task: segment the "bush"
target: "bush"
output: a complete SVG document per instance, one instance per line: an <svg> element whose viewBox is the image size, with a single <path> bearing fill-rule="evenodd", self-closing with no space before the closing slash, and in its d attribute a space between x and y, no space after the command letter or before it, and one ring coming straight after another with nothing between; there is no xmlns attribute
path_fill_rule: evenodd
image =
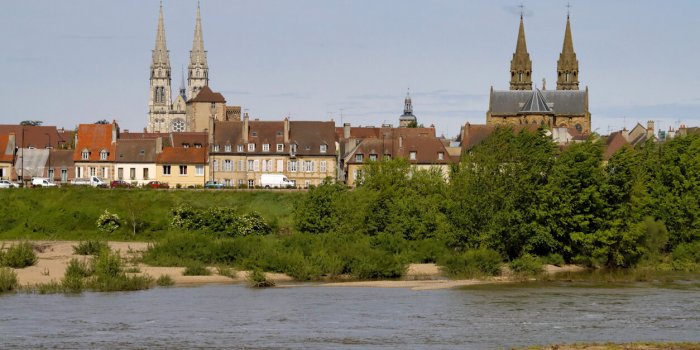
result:
<svg viewBox="0 0 700 350"><path fill-rule="evenodd" d="M264 288L271 287L275 286L275 283L267 278L264 272L260 268L256 268L249 272L247 277L248 285L252 288Z"/></svg>
<svg viewBox="0 0 700 350"><path fill-rule="evenodd" d="M6 266L14 268L22 268L32 266L36 263L38 259L35 253L32 245L28 242L22 242L18 244L10 246L8 250L2 254L2 261L0 265Z"/></svg>
<svg viewBox="0 0 700 350"><path fill-rule="evenodd" d="M98 218L96 222L97 229L103 233L110 234L117 230L121 225L120 217L116 214L111 213L106 209Z"/></svg>
<svg viewBox="0 0 700 350"><path fill-rule="evenodd" d="M88 277L92 274L91 269L87 262L83 261L74 258L69 261L69 263L67 266L66 271L64 276L76 276L81 278Z"/></svg>
<svg viewBox="0 0 700 350"><path fill-rule="evenodd" d="M88 240L86 241L80 241L78 245L73 247L74 254L81 255L98 255L102 251L110 248L106 242L98 240Z"/></svg>
<svg viewBox="0 0 700 350"><path fill-rule="evenodd" d="M206 276L211 275L211 271L203 264L197 262L193 262L186 266L186 267L183 273L184 276Z"/></svg>
<svg viewBox="0 0 700 350"><path fill-rule="evenodd" d="M543 267L541 261L535 256L528 254L524 254L518 258L511 261L510 266L513 271L517 274L524 275L536 275L542 273Z"/></svg>
<svg viewBox="0 0 700 350"><path fill-rule="evenodd" d="M16 273L12 270L8 268L4 267L0 267L0 293L8 292L16 290L18 287L18 281Z"/></svg>
<svg viewBox="0 0 700 350"><path fill-rule="evenodd" d="M384 252L373 250L375 251L369 251L365 254L356 258L357 260L351 265L351 273L360 279L373 279L396 278L403 276L406 270L406 265L401 262L397 257Z"/></svg>
<svg viewBox="0 0 700 350"><path fill-rule="evenodd" d="M264 220L260 214L253 212L243 215L237 215L233 208L223 207L213 207L206 209L195 209L187 205L181 205L171 210L172 218L171 227L190 230L199 230L211 234L217 234L232 237L254 235L262 235L271 233L272 227Z"/></svg>
<svg viewBox="0 0 700 350"><path fill-rule="evenodd" d="M548 255L543 257L540 257L541 262L544 264L552 265L562 267L565 263L563 256L559 254L555 253L552 253Z"/></svg>
<svg viewBox="0 0 700 350"><path fill-rule="evenodd" d="M161 275L156 281L157 286L166 287L174 285L174 281L170 276L170 275L165 274L167 275Z"/></svg>
<svg viewBox="0 0 700 350"><path fill-rule="evenodd" d="M497 251L483 248L475 250L468 250L460 254L448 256L442 265L444 270L448 275L458 277L471 278L483 276L495 276L500 274L500 269L502 262L501 257Z"/></svg>
<svg viewBox="0 0 700 350"><path fill-rule="evenodd" d="M217 270L218 275L228 277L233 279L237 278L237 271L227 266L219 266L218 265Z"/></svg>
<svg viewBox="0 0 700 350"><path fill-rule="evenodd" d="M683 243L678 245L673 251L671 255L672 259L671 264L673 270L680 271L692 272L700 270L700 240L692 243Z"/></svg>

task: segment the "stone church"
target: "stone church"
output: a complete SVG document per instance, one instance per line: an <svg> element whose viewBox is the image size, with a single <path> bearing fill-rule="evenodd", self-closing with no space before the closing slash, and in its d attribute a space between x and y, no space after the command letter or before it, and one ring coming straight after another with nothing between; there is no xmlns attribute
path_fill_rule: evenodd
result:
<svg viewBox="0 0 700 350"><path fill-rule="evenodd" d="M510 78L510 90L497 91L491 87L489 103L487 114L487 124L494 125L516 125L535 124L545 126L549 128L556 127L574 128L580 133L590 133L591 127L591 116L588 105L588 88L579 91L579 67L573 45L569 15L567 17L563 46L557 65L557 90L546 90L543 82L542 90L532 87L532 63L526 45L523 16L521 16L516 48L511 61Z"/></svg>
<svg viewBox="0 0 700 350"><path fill-rule="evenodd" d="M197 8L193 44L190 54L187 77L187 86L185 87L183 76L179 92L173 99L171 92L171 86L172 76L163 20L163 8L161 3L156 36L155 48L152 54L152 62L150 68L150 88L147 132L169 132L202 131L193 129L194 121L188 120L187 102L195 98L202 89L208 85L209 79L209 72L206 53L204 47L199 4Z"/></svg>

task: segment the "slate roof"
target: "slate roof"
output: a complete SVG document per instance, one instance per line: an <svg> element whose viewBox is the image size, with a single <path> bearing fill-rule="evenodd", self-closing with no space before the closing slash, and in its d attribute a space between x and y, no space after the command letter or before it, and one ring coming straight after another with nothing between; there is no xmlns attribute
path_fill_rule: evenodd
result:
<svg viewBox="0 0 700 350"><path fill-rule="evenodd" d="M175 133L171 133L170 136L172 142L171 143L173 147L183 147L183 145L187 145L190 147L194 147L195 144L198 144L205 148L208 146L208 132L177 132Z"/></svg>
<svg viewBox="0 0 700 350"><path fill-rule="evenodd" d="M116 142L116 150L115 161L118 163L154 163L156 159L156 139L129 139L123 140L121 139Z"/></svg>
<svg viewBox="0 0 700 350"><path fill-rule="evenodd" d="M583 90L546 90L541 92L545 101L553 105L549 108L557 115L586 115L586 97L587 91ZM490 95L489 109L492 115L517 115L532 96L533 92L526 90L513 90L499 91L493 90Z"/></svg>
<svg viewBox="0 0 700 350"><path fill-rule="evenodd" d="M548 107L547 102L539 89L533 89L530 97L520 110L520 113L525 114L535 114L539 115L548 114L553 114L553 111Z"/></svg>

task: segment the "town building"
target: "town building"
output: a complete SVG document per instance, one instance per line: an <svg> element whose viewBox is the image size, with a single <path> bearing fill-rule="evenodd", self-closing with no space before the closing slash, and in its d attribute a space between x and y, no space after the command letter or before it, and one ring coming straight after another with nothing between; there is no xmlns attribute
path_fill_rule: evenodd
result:
<svg viewBox="0 0 700 350"><path fill-rule="evenodd" d="M203 147L166 147L157 155L156 162L156 180L167 184L172 188L186 188L199 187L203 186L208 177L208 149Z"/></svg>
<svg viewBox="0 0 700 350"><path fill-rule="evenodd" d="M163 150L163 140L160 136L156 138L142 139L118 139L116 143L116 152L114 165L115 171L115 179L127 181L133 186L142 186L151 181L156 179L156 158Z"/></svg>
<svg viewBox="0 0 700 350"><path fill-rule="evenodd" d="M109 124L80 124L77 132L75 136L75 147L73 155L73 160L75 164L75 178L84 178L92 176L96 176L108 181L114 179L113 169L116 159L116 147L119 134L119 128L117 122L113 122Z"/></svg>
<svg viewBox="0 0 700 350"><path fill-rule="evenodd" d="M515 125L532 124L544 126L550 129L556 127L574 128L580 133L591 133L591 116L588 103L588 86L583 91L579 90L579 64L574 49L569 15L567 19L563 47L557 65L557 90L546 90L544 83L541 89L532 89L532 62L527 50L523 17L521 16L516 48L511 61L510 74L510 90L495 90L491 87L489 98L489 106L486 115L486 123L490 125Z"/></svg>

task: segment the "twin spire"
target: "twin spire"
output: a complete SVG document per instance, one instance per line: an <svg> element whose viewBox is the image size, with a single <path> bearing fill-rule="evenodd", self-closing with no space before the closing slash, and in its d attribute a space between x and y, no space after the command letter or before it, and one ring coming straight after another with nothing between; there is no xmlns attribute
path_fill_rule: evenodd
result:
<svg viewBox="0 0 700 350"><path fill-rule="evenodd" d="M170 64L169 59L169 55L166 44L166 40L164 27L163 14L163 8L161 3L158 22L156 39L155 48L153 51L152 63L152 67L158 65L165 66L169 67Z"/></svg>
<svg viewBox="0 0 700 350"><path fill-rule="evenodd" d="M527 51L525 36L523 16L521 12L520 20L520 24L516 48L511 61L511 71L510 90L532 90L532 62ZM557 64L557 90L578 90L578 75L579 71L578 66L578 61L573 46L569 16L567 13L567 19L563 47L560 57Z"/></svg>

